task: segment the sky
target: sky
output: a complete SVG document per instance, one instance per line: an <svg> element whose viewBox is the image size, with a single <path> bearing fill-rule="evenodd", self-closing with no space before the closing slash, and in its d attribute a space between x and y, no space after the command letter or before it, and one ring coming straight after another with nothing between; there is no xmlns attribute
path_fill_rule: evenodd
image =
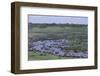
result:
<svg viewBox="0 0 100 76"><path fill-rule="evenodd" d="M66 23L73 24L88 24L88 17L81 17L75 16L77 17L73 16L47 16L43 15L45 16L41 15L29 15L28 18L28 22L31 23L46 23L50 24L51 23L62 24Z"/></svg>

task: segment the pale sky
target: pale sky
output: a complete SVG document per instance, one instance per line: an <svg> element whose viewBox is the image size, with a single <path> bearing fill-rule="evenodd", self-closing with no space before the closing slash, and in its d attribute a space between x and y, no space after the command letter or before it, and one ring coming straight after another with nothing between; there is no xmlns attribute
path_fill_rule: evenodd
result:
<svg viewBox="0 0 100 76"><path fill-rule="evenodd" d="M36 15L29 15L28 18L28 22L31 23L49 23L47 24L54 23L58 24L61 23L59 24L69 23L72 24L70 23L75 24L88 24L88 17L80 17L76 16L78 17L72 16L50 16Z"/></svg>

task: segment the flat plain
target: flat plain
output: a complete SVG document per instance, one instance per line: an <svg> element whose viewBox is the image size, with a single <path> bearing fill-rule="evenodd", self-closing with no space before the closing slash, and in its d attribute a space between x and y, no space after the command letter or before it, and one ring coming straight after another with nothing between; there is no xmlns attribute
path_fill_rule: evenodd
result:
<svg viewBox="0 0 100 76"><path fill-rule="evenodd" d="M87 50L88 44L87 45L88 41L88 27L87 25L79 24L53 24L55 23L51 24L36 24L28 23L28 60L42 60L59 59L68 59L72 58L70 59L77 58L87 58L88 56Z"/></svg>

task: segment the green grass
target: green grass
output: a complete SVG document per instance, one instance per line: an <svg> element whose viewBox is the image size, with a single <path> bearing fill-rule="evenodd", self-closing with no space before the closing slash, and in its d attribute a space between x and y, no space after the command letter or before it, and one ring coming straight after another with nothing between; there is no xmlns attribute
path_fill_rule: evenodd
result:
<svg viewBox="0 0 100 76"><path fill-rule="evenodd" d="M41 27L43 26L43 24L39 26L35 26L34 24L30 26L32 27L28 29L28 42L31 43L34 41L42 40L53 39L64 39L68 40L68 44L67 45L71 46L67 48L65 48L67 52L68 51L72 50L79 51L87 51L88 45L88 26L86 25L80 26L82 25L78 26L80 25L76 26L78 25L71 25L71 26L66 24L66 27L65 24L62 28L62 25L60 25L58 26L57 24L53 26L53 25L51 26L49 25L45 27ZM40 60L55 59L61 59L65 57L60 57L48 54L45 55L47 56L42 55L44 56L40 56L40 53L34 53L29 51L29 60Z"/></svg>
<svg viewBox="0 0 100 76"><path fill-rule="evenodd" d="M48 54L37 52L29 51L28 53L29 57L28 55L28 60L48 60L61 59L66 59L66 58L70 59L72 57L63 57L54 55Z"/></svg>

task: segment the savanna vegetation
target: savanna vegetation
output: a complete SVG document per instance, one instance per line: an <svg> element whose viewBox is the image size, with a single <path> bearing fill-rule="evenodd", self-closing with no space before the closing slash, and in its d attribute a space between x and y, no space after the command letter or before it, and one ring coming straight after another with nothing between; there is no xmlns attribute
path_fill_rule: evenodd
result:
<svg viewBox="0 0 100 76"><path fill-rule="evenodd" d="M54 24L56 23L50 24L44 24L46 23L42 24L35 24L29 23L28 26L29 26L28 29L28 44L32 44L32 42L40 40L51 40L64 39L68 40L67 48L64 48L66 52L67 51L74 50L76 52L81 51L85 52L83 51L88 51L87 46L88 48L88 34L87 36L88 32L87 34L88 30L88 26L83 24ZM35 59L35 60L40 58L41 61L41 57L43 59L47 58L45 59L50 59L55 58L53 59L58 59L60 58L61 59L66 57L62 57L54 56L50 54L46 54L44 55L43 53L43 55L37 52L37 53L32 52L35 50L29 50L28 57L29 55L29 60ZM30 48L30 45L29 46Z"/></svg>

